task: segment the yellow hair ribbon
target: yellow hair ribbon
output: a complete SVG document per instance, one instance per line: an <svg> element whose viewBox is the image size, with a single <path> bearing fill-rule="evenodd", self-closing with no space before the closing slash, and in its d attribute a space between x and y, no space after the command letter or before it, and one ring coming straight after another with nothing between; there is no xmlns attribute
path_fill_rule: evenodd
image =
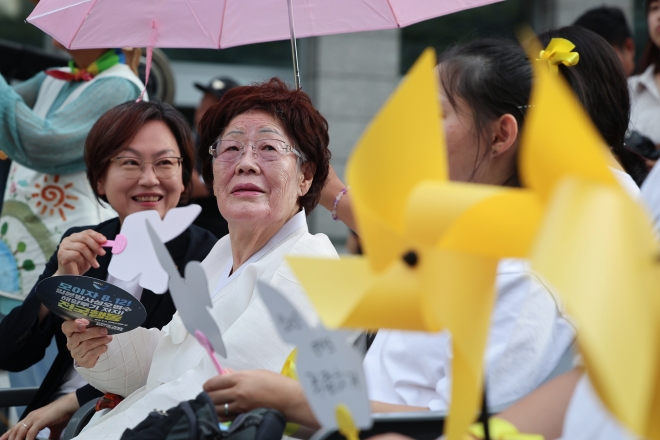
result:
<svg viewBox="0 0 660 440"><path fill-rule="evenodd" d="M533 434L521 434L513 424L503 419L496 417L490 417L488 423L490 437L494 440L544 440L543 435ZM471 426L468 431L470 435L478 439L484 439L485 437L484 427L482 423L476 423ZM473 438L466 435L466 440Z"/></svg>
<svg viewBox="0 0 660 440"><path fill-rule="evenodd" d="M285 361L281 371L281 375L288 377L295 380L299 380L298 379L295 361L297 354L297 348L294 348ZM289 422L286 424L285 429L283 434L286 436L291 436L301 428L299 424Z"/></svg>
<svg viewBox="0 0 660 440"><path fill-rule="evenodd" d="M566 66L575 66L579 61L579 53L571 51L575 48L575 45L569 40L561 38L553 38L549 43L545 50L541 50L537 61L547 61L551 71L554 75L558 73L558 65L562 64Z"/></svg>

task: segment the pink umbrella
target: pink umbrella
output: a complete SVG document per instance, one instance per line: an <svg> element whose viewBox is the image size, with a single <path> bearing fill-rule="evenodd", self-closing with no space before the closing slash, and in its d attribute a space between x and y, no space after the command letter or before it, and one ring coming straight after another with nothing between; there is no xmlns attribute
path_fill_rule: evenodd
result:
<svg viewBox="0 0 660 440"><path fill-rule="evenodd" d="M297 76L297 59L293 26L293 16L297 17L296 32L299 37L305 37L403 27L427 19L495 2L500 0L285 0L259 0L41 0L26 20L70 49L118 47L220 48L292 38L294 57L294 68Z"/></svg>

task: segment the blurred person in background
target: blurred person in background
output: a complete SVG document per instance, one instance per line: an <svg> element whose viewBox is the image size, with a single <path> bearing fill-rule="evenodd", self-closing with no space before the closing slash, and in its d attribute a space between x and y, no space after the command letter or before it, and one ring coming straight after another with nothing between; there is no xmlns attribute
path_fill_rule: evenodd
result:
<svg viewBox="0 0 660 440"><path fill-rule="evenodd" d="M626 77L631 76L635 70L635 43L623 12L620 8L614 7L602 6L587 11L574 22L574 25L581 26L603 37L613 48L617 54L623 67Z"/></svg>
<svg viewBox="0 0 660 440"><path fill-rule="evenodd" d="M649 36L644 50L641 56L636 75L628 79L631 96L631 116L629 128L629 137L636 134L649 138L652 145L645 149L645 157L655 160L658 156L655 151L660 143L660 15L660 0L646 0L646 10ZM631 142L627 142L631 147L635 147Z"/></svg>
<svg viewBox="0 0 660 440"><path fill-rule="evenodd" d="M201 212L194 222L194 224L207 230L214 234L218 239L229 233L227 222L221 215L218 208L216 199L201 177L201 164L198 153L193 179L192 199L189 203L194 203L199 205L203 208ZM209 108L217 104L228 90L239 85L238 83L230 78L221 76L213 79L206 85L198 83L193 84L196 88L204 93L202 98L195 110L194 119L194 125L196 149L199 154L199 136L198 134L200 121ZM208 155L208 151L201 151L201 154Z"/></svg>

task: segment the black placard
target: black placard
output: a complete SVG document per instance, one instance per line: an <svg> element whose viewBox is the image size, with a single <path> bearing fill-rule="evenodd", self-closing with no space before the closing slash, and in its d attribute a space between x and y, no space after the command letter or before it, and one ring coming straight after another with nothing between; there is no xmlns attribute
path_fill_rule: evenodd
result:
<svg viewBox="0 0 660 440"><path fill-rule="evenodd" d="M52 312L67 320L74 320L80 318L84 318L90 321L90 326L101 326L108 328L108 334L114 334L127 332L141 325L146 320L146 311L144 307L134 296L122 289L105 281L90 277L82 276L64 275L62 276L54 276L43 280L37 286L37 295L43 304Z"/></svg>

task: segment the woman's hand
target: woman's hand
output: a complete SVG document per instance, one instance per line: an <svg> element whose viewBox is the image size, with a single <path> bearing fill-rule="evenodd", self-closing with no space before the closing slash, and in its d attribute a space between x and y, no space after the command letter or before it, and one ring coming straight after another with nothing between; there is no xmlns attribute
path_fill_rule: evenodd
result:
<svg viewBox="0 0 660 440"><path fill-rule="evenodd" d="M93 230L86 230L81 232L73 234L63 239L59 246L57 255L58 263L58 269L54 275L81 275L88 271L91 267L98 268L100 264L95 260L98 255L104 256L106 252L101 245L107 240L103 235Z"/></svg>
<svg viewBox="0 0 660 440"><path fill-rule="evenodd" d="M95 327L87 328L89 321L85 319L81 318L74 321L65 321L62 325L62 330L67 338L67 347L78 366L86 368L93 368L101 354L107 351L109 342L112 340L112 336L107 335L108 331L105 327Z"/></svg>
<svg viewBox="0 0 660 440"><path fill-rule="evenodd" d="M215 405L217 414L222 421L232 420L236 415L258 408L269 408L279 410L285 417L289 421L318 429L319 426L306 400L299 382L276 373L262 370L231 372L211 378L203 386L204 391L208 393ZM228 403L229 417L225 411L225 403Z"/></svg>
<svg viewBox="0 0 660 440"><path fill-rule="evenodd" d="M62 432L73 415L79 408L79 404L75 392L73 392L43 407L29 413L25 419L21 420L0 438L0 440L21 440L26 439L31 440L35 439L39 432L45 428L50 428L50 439L59 439Z"/></svg>

